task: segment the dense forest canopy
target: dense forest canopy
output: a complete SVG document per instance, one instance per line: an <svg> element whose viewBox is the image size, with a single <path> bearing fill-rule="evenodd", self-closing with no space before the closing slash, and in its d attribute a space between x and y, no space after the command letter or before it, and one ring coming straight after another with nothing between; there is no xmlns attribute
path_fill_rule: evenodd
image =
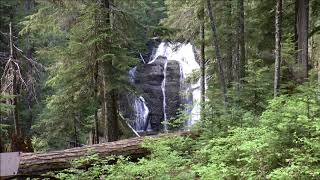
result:
<svg viewBox="0 0 320 180"><path fill-rule="evenodd" d="M195 133L196 137L178 136L147 140L142 145L151 151L149 155L134 161L128 157L110 157L106 159L95 155L77 160L71 169L60 172L52 172L50 176L62 179L254 179L320 179L320 1L315 0L110 0L0 0L0 65L1 85L0 108L0 152L42 152L114 141L150 134L158 134L186 130ZM128 114L138 110L137 115L146 121L139 129ZM190 52L196 63L183 66L188 57ZM89 160L93 165L84 170L79 163ZM195 120L190 117L198 107L199 118ZM149 97L156 92L160 92L157 98ZM182 99L193 95L193 101ZM188 74L182 72L184 68L189 68ZM133 103L127 103L126 99L134 99ZM169 58L182 56L182 60ZM163 54L156 56L162 47ZM195 100L196 90L200 97ZM192 122L192 127L185 127Z"/></svg>

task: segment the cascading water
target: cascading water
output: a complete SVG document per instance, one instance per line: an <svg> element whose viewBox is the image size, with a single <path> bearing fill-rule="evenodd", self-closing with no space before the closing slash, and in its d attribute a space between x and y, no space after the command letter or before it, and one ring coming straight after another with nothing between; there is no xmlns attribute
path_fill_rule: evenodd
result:
<svg viewBox="0 0 320 180"><path fill-rule="evenodd" d="M164 130L167 131L168 129L168 123L166 111L166 93L165 95L166 89L166 78L167 64L168 62L166 58L164 65L164 67L163 72L164 76L161 86L163 98L163 108L164 124Z"/></svg>
<svg viewBox="0 0 320 180"><path fill-rule="evenodd" d="M197 103L200 99L200 81L195 82L197 83L186 85L185 79L192 75L193 70L199 70L200 68L199 64L196 62L193 47L190 43L186 44L177 43L171 44L173 43L162 42L157 49L157 50L152 59L148 64L154 63L159 56L165 57L164 68L163 72L164 78L161 86L163 95L163 102L164 130L167 131L167 125L166 102L166 74L168 61L174 60L179 62L180 66L180 82L181 86L186 86L184 93L188 96L186 99L188 104L194 107L188 111L190 114L190 118L186 123L187 127L193 124L200 118L200 108Z"/></svg>
<svg viewBox="0 0 320 180"><path fill-rule="evenodd" d="M134 123L134 129L139 132L148 130L148 126L150 129L150 126L147 120L149 112L149 110L145 103L145 101L143 97L141 95L139 98L135 98L134 107L136 115L136 119Z"/></svg>
<svg viewBox="0 0 320 180"><path fill-rule="evenodd" d="M153 53L148 63L140 53L141 64L133 68L129 72L129 81L137 88L138 92L142 92L142 95L138 96L133 93L130 93L126 96L127 100L122 103L123 110L122 110L134 130L138 132L144 131L161 130L161 117L163 117L162 122L164 131L168 131L168 119L174 116L180 105L187 105L185 109L191 117L185 122L185 129L189 129L189 126L193 125L200 117L200 107L197 102L200 100L200 80L190 82L189 79L194 79L193 74L194 70L200 70L200 65L196 62L193 47L189 42L189 44L161 42ZM126 108L127 103L132 108ZM159 102L160 98L162 94L162 102ZM163 72L163 80L161 75Z"/></svg>
<svg viewBox="0 0 320 180"><path fill-rule="evenodd" d="M149 125L147 118L148 120L149 111L148 106L147 108L145 100L142 96L136 97L138 96L134 95L134 101L133 105L134 115L135 116L133 124L134 129L139 132L142 131L146 131L151 129L150 124ZM133 67L129 72L129 79L132 84L134 84L137 67Z"/></svg>
<svg viewBox="0 0 320 180"><path fill-rule="evenodd" d="M130 70L129 73L129 80L133 85L134 83L135 75L137 67L136 66Z"/></svg>

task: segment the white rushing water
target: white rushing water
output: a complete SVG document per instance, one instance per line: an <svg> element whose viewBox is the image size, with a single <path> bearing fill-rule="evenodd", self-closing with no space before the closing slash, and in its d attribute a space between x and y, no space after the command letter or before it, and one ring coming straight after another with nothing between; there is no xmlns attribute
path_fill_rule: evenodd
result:
<svg viewBox="0 0 320 180"><path fill-rule="evenodd" d="M166 97L165 93L166 85L166 76L167 64L168 62L166 58L164 65L164 68L163 72L164 76L161 86L163 98L163 108L164 124L164 131L168 131L168 121L166 111Z"/></svg>
<svg viewBox="0 0 320 180"><path fill-rule="evenodd" d="M135 98L134 107L136 115L136 117L134 129L139 132L140 131L144 131L148 130L149 124L147 120L148 118L149 110L145 103L145 101L143 97L141 95L139 98Z"/></svg>
<svg viewBox="0 0 320 180"><path fill-rule="evenodd" d="M152 59L148 64L152 63L160 56L166 57L166 61L164 65L164 78L161 86L163 95L163 102L164 122L164 127L167 131L166 98L165 92L166 92L165 86L166 80L166 73L167 65L168 61L173 60L178 61L180 65L180 81L181 85L186 86L185 90L185 94L190 97L186 97L189 105L194 106L187 112L190 112L190 117L187 122L187 126L194 124L200 117L200 107L198 103L200 100L200 79L196 84L186 85L185 83L185 79L191 76L194 70L199 70L200 68L199 64L196 62L195 55L193 50L193 46L189 43L187 44L162 42L157 49L157 50Z"/></svg>
<svg viewBox="0 0 320 180"><path fill-rule="evenodd" d="M146 105L145 99L141 96L134 96L134 102L133 106L135 116L134 123L134 129L139 132L141 131L152 130L148 121L149 109ZM136 66L129 71L129 79L132 84L134 84L135 76L137 68Z"/></svg>

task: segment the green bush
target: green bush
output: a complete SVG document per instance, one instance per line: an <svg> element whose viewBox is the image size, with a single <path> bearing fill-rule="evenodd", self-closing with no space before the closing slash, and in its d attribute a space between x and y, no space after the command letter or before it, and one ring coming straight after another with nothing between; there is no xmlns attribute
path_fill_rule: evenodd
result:
<svg viewBox="0 0 320 180"><path fill-rule="evenodd" d="M222 127L212 126L214 130L212 135L208 136L208 131L203 131L200 137L195 140L187 137L174 137L150 138L145 141L143 146L149 149L151 154L135 162L123 157L111 157L106 160L102 160L98 156L94 156L90 161L94 160L93 165L85 170L81 169L79 165L72 168L56 176L62 179L97 179L101 178L106 179L230 179L320 179L320 119L319 115L320 109L319 103L311 93L306 93L300 93L290 96L282 96L273 99L259 118L251 113L244 113L241 117L242 124L237 123L233 124L229 121L223 121L229 115L223 114L212 116L217 119L206 118L207 123L203 128L209 129L208 122L220 122ZM78 160L80 164L89 160ZM110 165L110 159L117 162Z"/></svg>

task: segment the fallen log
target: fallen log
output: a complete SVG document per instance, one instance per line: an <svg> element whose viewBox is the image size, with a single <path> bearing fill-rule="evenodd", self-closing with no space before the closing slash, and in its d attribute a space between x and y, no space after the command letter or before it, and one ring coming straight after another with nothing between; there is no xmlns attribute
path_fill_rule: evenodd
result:
<svg viewBox="0 0 320 180"><path fill-rule="evenodd" d="M134 159L140 158L145 156L150 153L147 149L142 147L142 143L145 138L155 138L165 136L184 136L189 135L193 138L196 136L190 132L181 132L179 133L172 133L161 135L145 137L139 137L111 142L104 143L87 146L68 149L64 150L48 152L44 153L21 153L18 174L23 175L27 174L30 175L38 174L42 174L46 172L65 169L71 167L71 161L83 157L96 153L101 157L104 157L113 155L118 156L116 155L128 156Z"/></svg>
<svg viewBox="0 0 320 180"><path fill-rule="evenodd" d="M141 146L144 137L138 137L129 139L106 143L74 148L59 151L55 151L44 153L21 153L21 157L18 172L18 174L41 174L49 171L60 170L68 168L71 166L71 161L76 159L90 155L95 153L102 157L105 156L116 155L129 156L133 158L138 158L148 155L149 151Z"/></svg>

